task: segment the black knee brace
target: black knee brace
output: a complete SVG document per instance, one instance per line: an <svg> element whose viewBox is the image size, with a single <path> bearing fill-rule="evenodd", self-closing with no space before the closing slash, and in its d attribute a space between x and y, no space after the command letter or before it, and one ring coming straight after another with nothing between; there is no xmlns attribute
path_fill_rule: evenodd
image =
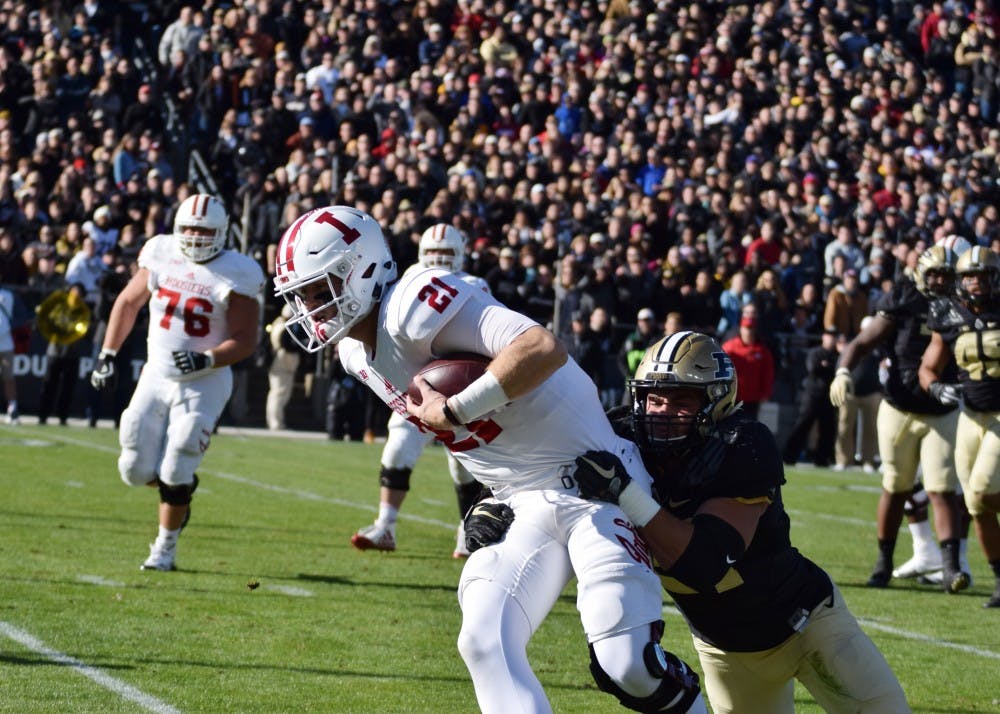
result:
<svg viewBox="0 0 1000 714"><path fill-rule="evenodd" d="M382 466L380 472L380 486L395 490L404 491L409 491L409 486L410 476L413 470L409 468L389 468Z"/></svg>
<svg viewBox="0 0 1000 714"><path fill-rule="evenodd" d="M605 673L598 660L591 644L590 649L591 661L590 668L593 678L601 690L615 696L623 706L634 711L646 713L667 712L686 712L700 693L700 684L698 675L676 656L663 650L657 641L646 644L643 654L644 662L651 675L661 680L660 686L650 695L643 697L636 697L625 692Z"/></svg>
<svg viewBox="0 0 1000 714"><path fill-rule="evenodd" d="M157 483L161 502L174 506L190 505L194 491L198 488L199 479L195 473L192 483L174 486L163 483L161 480L157 479Z"/></svg>
<svg viewBox="0 0 1000 714"><path fill-rule="evenodd" d="M464 519L469 510L480 500L483 490L483 486L477 481L472 481L465 484L455 484L459 514L460 518Z"/></svg>
<svg viewBox="0 0 1000 714"><path fill-rule="evenodd" d="M928 510L929 498L923 487L922 483L918 481L907 499L904 506L904 515L908 517L914 517L920 520L926 519L928 515Z"/></svg>

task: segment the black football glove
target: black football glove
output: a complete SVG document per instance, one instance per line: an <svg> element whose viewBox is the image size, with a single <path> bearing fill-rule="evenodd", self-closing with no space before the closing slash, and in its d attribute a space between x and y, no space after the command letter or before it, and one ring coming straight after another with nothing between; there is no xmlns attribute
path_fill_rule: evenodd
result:
<svg viewBox="0 0 1000 714"><path fill-rule="evenodd" d="M954 406L960 403L962 396L962 387L958 384L936 381L931 384L928 391L937 401L946 406Z"/></svg>
<svg viewBox="0 0 1000 714"><path fill-rule="evenodd" d="M470 554L479 549L502 541L514 520L514 512L510 507L492 498L487 498L474 505L465 516L464 525L466 547Z"/></svg>
<svg viewBox="0 0 1000 714"><path fill-rule="evenodd" d="M214 366L214 358L210 352L180 351L173 351L172 354L175 365L183 374L189 374L205 370Z"/></svg>
<svg viewBox="0 0 1000 714"><path fill-rule="evenodd" d="M107 349L102 349L95 363L94 368L90 377L90 381L94 389L100 390L109 385L115 373L114 359L117 353L113 350Z"/></svg>
<svg viewBox="0 0 1000 714"><path fill-rule="evenodd" d="M577 467L573 476L577 483L580 497L589 500L599 500L615 504L619 504L619 497L632 480L618 457L611 452L591 450L574 460Z"/></svg>

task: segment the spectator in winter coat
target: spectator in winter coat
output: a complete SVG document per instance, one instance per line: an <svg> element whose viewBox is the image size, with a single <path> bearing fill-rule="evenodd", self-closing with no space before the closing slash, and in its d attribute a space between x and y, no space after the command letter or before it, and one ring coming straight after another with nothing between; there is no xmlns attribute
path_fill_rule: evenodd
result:
<svg viewBox="0 0 1000 714"><path fill-rule="evenodd" d="M722 346L724 351L730 356L736 368L738 383L737 399L743 402L743 410L755 420L759 412L760 404L770 398L775 380L775 365L772 353L760 339L757 333L757 318L753 308L748 308L741 319L739 334L726 341Z"/></svg>
<svg viewBox="0 0 1000 714"><path fill-rule="evenodd" d="M866 292L860 288L860 282L858 272L852 268L848 268L844 273L843 282L833 288L827 298L824 316L824 328L829 331L844 335L851 340L860 330L861 322L868 313L869 304Z"/></svg>

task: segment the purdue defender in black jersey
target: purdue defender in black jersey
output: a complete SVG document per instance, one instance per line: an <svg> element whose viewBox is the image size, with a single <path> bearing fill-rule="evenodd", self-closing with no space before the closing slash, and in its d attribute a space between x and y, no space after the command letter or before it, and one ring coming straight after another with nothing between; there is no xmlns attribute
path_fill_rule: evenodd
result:
<svg viewBox="0 0 1000 714"><path fill-rule="evenodd" d="M955 251L943 245L935 245L920 255L913 280L903 279L877 304L874 320L842 350L836 375L830 389L830 402L839 407L852 387L850 371L859 360L880 344L886 343L889 360L888 379L885 385L885 398L880 405L877 418L877 430L882 463L882 491L877 512L878 560L867 583L871 587L887 587L893 572L893 558L897 535L908 499L913 494L918 464L923 466L924 488L934 508L935 529L940 543L940 556L929 557L915 540L915 559L906 573L897 571L898 576L911 577L942 569L942 587L953 594L968 587L971 579L960 563L960 531L961 509L956 493L958 486L952 451L955 436L956 416L954 404L943 404L920 388L918 373L921 358L931 338L926 323L932 301L947 301L954 284ZM951 379L956 374L953 362L942 366Z"/></svg>
<svg viewBox="0 0 1000 714"><path fill-rule="evenodd" d="M943 403L962 404L954 449L956 468L964 490L966 506L974 521L981 546L996 578L996 589L985 607L1000 607L1000 525L997 514L1000 510L1000 257L988 248L976 246L962 255L956 265L956 296L945 309L933 311L929 324L934 333L922 359L919 374L921 385ZM954 358L958 366L957 382L946 373L946 365Z"/></svg>
<svg viewBox="0 0 1000 714"><path fill-rule="evenodd" d="M642 533L654 557L664 586L688 621L703 669L707 693L715 713L753 710L775 714L794 713L794 681L797 677L827 712L910 712L898 680L873 642L863 633L828 574L790 545L790 521L782 505L783 461L772 434L763 424L743 414L736 399L737 378L731 360L716 341L707 335L686 331L663 338L647 350L629 386L633 399L632 413L617 425L634 438L654 479L654 499L633 485L617 458L606 452L591 452L578 459L575 475L582 497L617 502Z"/></svg>

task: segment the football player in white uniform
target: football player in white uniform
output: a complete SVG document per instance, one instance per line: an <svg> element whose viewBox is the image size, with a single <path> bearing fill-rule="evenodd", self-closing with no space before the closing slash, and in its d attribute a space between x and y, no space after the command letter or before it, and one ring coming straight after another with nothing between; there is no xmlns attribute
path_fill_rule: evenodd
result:
<svg viewBox="0 0 1000 714"><path fill-rule="evenodd" d="M472 552L464 568L457 592L464 617L457 645L471 675L480 708L485 712L547 712L552 710L526 656L527 643L572 577L577 576L577 606L590 647L592 671L599 685L635 711L706 712L697 677L680 659L660 649L662 599L645 544L619 506L582 500L571 476L576 457L594 448L614 451L648 494L650 480L632 443L616 436L603 412L594 385L549 331L444 270L430 268L408 271L397 283L395 264L380 227L370 215L348 206L318 208L300 217L284 234L277 248L275 286L297 313L288 323L302 325L308 338L302 346L311 352L333 343L352 346L345 353L347 370L375 391L390 407L428 429L515 515L504 540ZM437 357L454 352L473 352L493 358L485 374L448 400L417 377L422 399L419 407L403 393L419 369Z"/></svg>
<svg viewBox="0 0 1000 714"><path fill-rule="evenodd" d="M231 365L251 355L257 343L259 302L265 278L258 263L238 252L224 249L228 220L222 202L213 196L196 193L182 202L175 218L173 235L156 235L144 245L138 259L139 269L114 303L101 350L90 380L98 390L112 381L115 355L129 334L142 307L149 302L148 357L128 407L121 415L119 440L122 450L117 464L123 481L132 486L156 486L159 490L159 532L141 569L173 570L178 537L190 514L190 501L198 483L195 472L208 447L213 429L232 391Z"/></svg>
<svg viewBox="0 0 1000 714"><path fill-rule="evenodd" d="M388 437L382 452L379 477L380 487L380 500L377 518L374 523L361 529L351 537L352 545L361 550L395 551L396 545L395 529L399 511L409 489L410 476L418 458L434 437L432 432L422 429L399 413L393 412L388 423ZM418 250L418 262L408 270L419 270L434 267L449 271L462 281L489 293L489 287L484 279L462 271L465 254L465 237L459 230L448 224L440 223L430 227L421 234ZM456 491L460 520L453 557L457 558L469 556L465 543L465 533L461 520L480 495L481 486L449 450L448 466ZM345 362L352 360L344 352L350 349L364 349L358 341L341 344L339 352Z"/></svg>

